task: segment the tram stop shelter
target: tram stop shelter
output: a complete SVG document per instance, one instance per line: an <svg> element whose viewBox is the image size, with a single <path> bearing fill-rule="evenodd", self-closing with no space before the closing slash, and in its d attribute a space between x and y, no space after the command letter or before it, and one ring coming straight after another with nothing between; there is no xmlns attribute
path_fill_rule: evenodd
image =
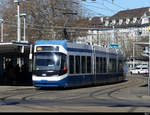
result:
<svg viewBox="0 0 150 115"><path fill-rule="evenodd" d="M27 43L23 42L8 42L6 43L0 43L0 85L13 85L25 83L26 84L30 84L32 80L32 60L30 59L29 58L32 53L32 44Z"/></svg>

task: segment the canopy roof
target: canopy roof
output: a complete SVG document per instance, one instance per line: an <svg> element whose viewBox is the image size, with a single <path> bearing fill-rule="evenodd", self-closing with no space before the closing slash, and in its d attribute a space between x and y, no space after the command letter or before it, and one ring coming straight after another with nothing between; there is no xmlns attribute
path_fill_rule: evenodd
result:
<svg viewBox="0 0 150 115"><path fill-rule="evenodd" d="M32 45L28 43L14 42L9 42L7 43L0 43L0 55L5 56L14 55L18 56L16 55L20 56L18 55L29 54L30 52L30 45Z"/></svg>

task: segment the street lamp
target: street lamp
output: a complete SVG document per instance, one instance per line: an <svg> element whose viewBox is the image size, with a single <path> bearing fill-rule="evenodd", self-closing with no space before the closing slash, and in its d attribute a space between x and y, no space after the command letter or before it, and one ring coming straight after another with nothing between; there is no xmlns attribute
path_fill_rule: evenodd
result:
<svg viewBox="0 0 150 115"><path fill-rule="evenodd" d="M3 42L3 19L0 19L1 25L1 42Z"/></svg>
<svg viewBox="0 0 150 115"><path fill-rule="evenodd" d="M20 42L21 38L21 32L20 28L21 26L20 13L20 4L19 6L20 0L14 0L14 3L18 4L17 5L17 25L18 23L17 30L17 41Z"/></svg>
<svg viewBox="0 0 150 115"><path fill-rule="evenodd" d="M24 34L23 39L25 43L26 39L26 15L27 14L23 13L19 15L21 16L19 17L23 17L24 19Z"/></svg>

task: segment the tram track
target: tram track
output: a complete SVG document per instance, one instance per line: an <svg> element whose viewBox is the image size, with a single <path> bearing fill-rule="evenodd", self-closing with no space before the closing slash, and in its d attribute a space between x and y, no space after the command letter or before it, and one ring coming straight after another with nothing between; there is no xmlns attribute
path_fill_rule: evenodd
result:
<svg viewBox="0 0 150 115"><path fill-rule="evenodd" d="M69 90L61 90L63 91L57 90L48 90L41 91L33 89L34 88L28 89L29 88L22 90L21 88L14 90L12 90L8 93L12 92L14 94L10 95L7 95L3 97L0 98L0 99L4 104L8 105L12 103L13 104L10 100L18 100L18 102L14 103L17 106L20 106L25 108L29 108L34 110L49 111L54 111L58 109L59 108L55 106L51 106L51 109L46 107L46 106L43 107L44 104L39 104L39 106L32 107L38 103L36 99L36 97L38 97L40 101L40 98L41 96L51 94L53 93L52 98L51 100L49 97L49 103L56 103L57 105L57 102L62 103L66 101L73 102L78 100L79 99L87 98L96 100L100 101L103 96L107 96L107 98L118 100L122 100L115 95L113 95L115 92L122 91L127 88L134 87L132 86L137 86L141 85L146 78L138 78L134 77L136 78L130 78L130 80L129 81L115 84L102 86L96 87L81 88L77 89ZM69 92L70 94L65 95L66 92ZM29 105L31 104L32 102L32 105ZM61 106L58 107L61 108ZM18 92L19 90L19 94ZM28 104L29 102L30 104ZM142 79L144 80L141 80ZM25 90L27 91L24 91ZM77 93L78 92L80 93ZM61 94L63 95L60 95Z"/></svg>
<svg viewBox="0 0 150 115"><path fill-rule="evenodd" d="M132 82L128 85L118 88L108 93L108 96L114 99L120 100L119 99L118 97L120 96L116 96L112 95L116 92L121 91L120 93L127 89L127 88L138 87L142 86L143 85L147 84L147 78L138 78L138 80L134 81L134 78L132 81L134 82ZM139 79L140 79L140 80L139 81Z"/></svg>
<svg viewBox="0 0 150 115"><path fill-rule="evenodd" d="M141 81L133 79L134 80L134 84L133 85L133 81L129 81L128 83L118 84L115 86L111 85L113 86L109 86L107 89L104 85L104 88L100 88L100 90L96 90L93 92L94 91L90 92L88 91L87 93L87 91L81 94L76 95L69 97L62 97L56 98L51 102L59 102L70 101L68 102L72 101L72 102L79 99L86 98L90 98L94 99L99 100L98 96L102 95L107 94L108 97L110 98L119 100L119 98L112 96L113 93L119 90L122 90L132 86L139 85L141 84ZM26 97L23 99L27 100L29 99L30 102L31 100L27 97L29 97L30 96ZM143 81L142 82L143 84Z"/></svg>
<svg viewBox="0 0 150 115"><path fill-rule="evenodd" d="M147 84L144 82L148 79L147 78L143 78L142 76L142 78L138 77L131 77L129 82L125 83L126 84L121 84L117 85L107 88L106 88L103 90L98 90L94 92L91 93L90 96L96 99L101 99L100 95L101 96L104 95L112 99L119 100L124 100L120 98L119 95L119 94L128 88L135 87L145 84ZM118 95L116 96L112 95L117 92L120 91Z"/></svg>

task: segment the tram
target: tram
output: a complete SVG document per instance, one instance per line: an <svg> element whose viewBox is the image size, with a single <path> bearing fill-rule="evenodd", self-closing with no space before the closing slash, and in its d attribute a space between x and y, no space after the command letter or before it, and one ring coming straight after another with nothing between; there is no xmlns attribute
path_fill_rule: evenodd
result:
<svg viewBox="0 0 150 115"><path fill-rule="evenodd" d="M33 83L33 86L38 87L77 87L90 85L94 85L111 83L123 81L125 79L124 72L124 55L120 52L113 48L104 47L96 45L92 45L87 43L77 43L69 42L65 40L40 40L35 42L34 47L33 71L32 79Z"/></svg>

